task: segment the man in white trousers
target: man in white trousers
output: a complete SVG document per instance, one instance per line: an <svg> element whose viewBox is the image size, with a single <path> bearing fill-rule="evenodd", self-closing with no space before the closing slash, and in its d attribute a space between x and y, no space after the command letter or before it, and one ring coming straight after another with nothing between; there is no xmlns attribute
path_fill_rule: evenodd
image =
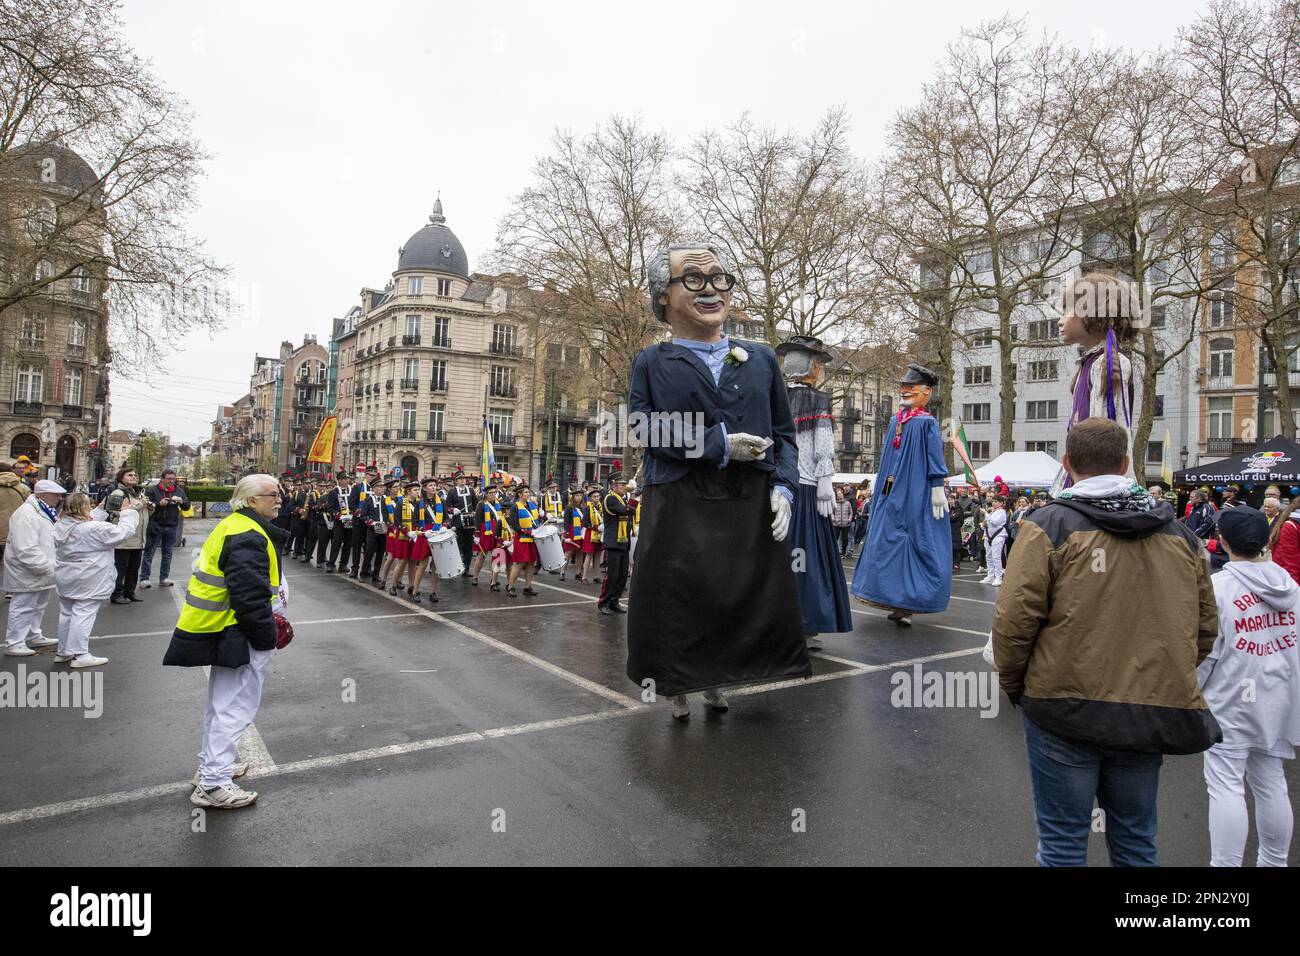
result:
<svg viewBox="0 0 1300 956"><path fill-rule="evenodd" d="M10 519L9 536L4 555L4 590L12 594L6 630L5 656L33 656L37 649L56 645L57 641L42 634L42 620L48 604L55 591L54 567L55 559L54 530L65 489L52 480L39 480L33 492L15 511Z"/></svg>
<svg viewBox="0 0 1300 956"><path fill-rule="evenodd" d="M986 518L984 530L987 576L979 582L1001 587L1004 575L1003 550L1006 541L1008 516L1006 510L1006 497L1000 494L995 494L992 499L993 505Z"/></svg>
<svg viewBox="0 0 1300 956"><path fill-rule="evenodd" d="M265 676L277 644L277 621L284 604L280 560L286 534L272 523L281 499L277 480L269 475L248 475L237 483L231 501L232 514L219 523L204 543L188 583L184 605L164 660L164 665L210 667L208 692L203 724L202 747L190 802L201 807L234 809L251 805L259 796L233 782L249 768L236 762L238 743L255 718L260 705Z"/></svg>

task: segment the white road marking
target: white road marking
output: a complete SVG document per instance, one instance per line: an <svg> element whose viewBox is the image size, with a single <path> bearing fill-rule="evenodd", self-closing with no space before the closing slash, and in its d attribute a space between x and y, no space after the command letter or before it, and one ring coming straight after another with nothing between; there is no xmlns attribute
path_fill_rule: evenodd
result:
<svg viewBox="0 0 1300 956"><path fill-rule="evenodd" d="M363 616L312 620L304 621L293 621L295 628L311 625L328 624L418 616L414 611L409 613ZM147 637L168 636L172 634L171 630L162 631L92 635L89 640L101 640L121 638L140 638Z"/></svg>
<svg viewBox="0 0 1300 956"><path fill-rule="evenodd" d="M399 673L404 674L413 674L438 673L438 669L429 669L427 670L399 670Z"/></svg>
<svg viewBox="0 0 1300 956"><path fill-rule="evenodd" d="M541 669L624 707L641 707L639 701L574 673L467 626L450 618L428 610L417 609L414 613L424 616L485 644ZM393 601L401 600L397 595L388 595L384 596ZM356 586L362 586L359 581L348 580Z"/></svg>
<svg viewBox="0 0 1300 956"><path fill-rule="evenodd" d="M989 605L996 605L997 602L988 600L968 598L951 595L949 599L953 600L964 601L974 603L979 603Z"/></svg>
<svg viewBox="0 0 1300 956"><path fill-rule="evenodd" d="M517 604L488 607L471 608L454 610L440 610L436 613L442 615L453 615L515 610L536 608L584 605L584 601L568 601L566 602L556 602Z"/></svg>
<svg viewBox="0 0 1300 956"><path fill-rule="evenodd" d="M547 584L534 580L534 587L543 587L573 596L589 602L598 602L600 598L596 595L590 595L567 588L554 585Z"/></svg>

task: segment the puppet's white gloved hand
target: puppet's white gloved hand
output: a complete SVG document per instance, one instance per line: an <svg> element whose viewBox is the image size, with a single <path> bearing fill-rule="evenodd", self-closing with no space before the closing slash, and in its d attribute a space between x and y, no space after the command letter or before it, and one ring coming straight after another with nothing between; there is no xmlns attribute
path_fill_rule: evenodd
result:
<svg viewBox="0 0 1300 956"><path fill-rule="evenodd" d="M791 518L791 506L785 494L774 487L770 493L770 504L775 516L772 526L773 538L779 542L784 540L787 535Z"/></svg>
<svg viewBox="0 0 1300 956"><path fill-rule="evenodd" d="M944 486L936 486L931 489L931 500L932 514L935 520L940 520L949 512Z"/></svg>
<svg viewBox="0 0 1300 956"><path fill-rule="evenodd" d="M772 443L770 439L750 434L738 432L727 434L728 459L732 462L749 462L761 459L766 450Z"/></svg>
<svg viewBox="0 0 1300 956"><path fill-rule="evenodd" d="M832 480L832 476L828 475L817 479L817 509L820 516L828 518L833 514L835 500Z"/></svg>

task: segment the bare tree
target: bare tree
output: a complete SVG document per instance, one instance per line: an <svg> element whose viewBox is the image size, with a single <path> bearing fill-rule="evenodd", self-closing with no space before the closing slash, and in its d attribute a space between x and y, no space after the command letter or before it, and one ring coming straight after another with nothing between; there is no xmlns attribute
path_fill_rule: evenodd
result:
<svg viewBox="0 0 1300 956"><path fill-rule="evenodd" d="M1207 12L1181 32L1182 55L1196 82L1186 102L1188 114L1203 140L1217 153L1219 179L1199 207L1205 218L1207 242L1206 273L1221 286L1224 301L1235 301L1236 324L1260 335L1271 366L1277 372L1276 403L1282 435L1296 436L1288 367L1300 343L1297 297L1300 292L1300 4L1293 0L1247 3L1240 0L1214 0ZM1223 322L1222 310L1214 320Z"/></svg>
<svg viewBox="0 0 1300 956"><path fill-rule="evenodd" d="M203 253L201 243L186 232L185 215L193 206L193 187L206 157L193 137L185 105L159 84L123 38L115 0L0 0L0 254L0 318L15 323L15 314L36 308L74 280L87 279L108 296L111 341L119 357L137 368L160 355L181 330L219 327L230 301L215 292L224 275Z"/></svg>
<svg viewBox="0 0 1300 956"><path fill-rule="evenodd" d="M680 188L688 203L692 233L706 236L726 250L739 274L739 307L762 321L767 342L775 346L785 332L830 338L856 347L870 339L871 282L859 237L864 221L862 169L848 147L849 120L842 107L829 110L805 139L758 125L746 114L721 132L707 131L699 135L684 156Z"/></svg>
<svg viewBox="0 0 1300 956"><path fill-rule="evenodd" d="M1142 58L1124 52L1093 55L1088 99L1078 118L1076 141L1082 154L1078 175L1085 199L1076 211L1081 237L1083 271L1106 267L1132 279L1145 321L1136 322L1135 367L1142 407L1133 426L1134 471L1139 482L1146 483L1144 454L1153 426L1158 374L1191 347L1198 333L1200 308L1209 290L1201 281L1201 216L1196 208L1205 189L1210 167L1198 131L1181 107L1189 89L1189 78L1175 57L1165 52ZM1190 313L1187 321L1161 322L1169 308Z"/></svg>
<svg viewBox="0 0 1300 956"><path fill-rule="evenodd" d="M932 241L917 246L918 258L935 261L940 273L963 290L962 304L989 315L990 326L981 330L980 340L997 345L1001 376L1000 451L1014 450L1015 352L1021 345L1013 322L1017 308L1044 309L1049 299L1047 284L1061 273L1075 244L1075 227L1068 217L1078 191L1078 149L1072 138L1087 85L1086 58L1048 39L1030 45L1023 21L1005 17L963 33L962 40L950 47L935 81L926 87L921 103L900 113L891 130L891 148L905 160L921 157L911 183L924 202L949 219ZM939 319L951 331L951 314Z"/></svg>
<svg viewBox="0 0 1300 956"><path fill-rule="evenodd" d="M585 371L606 395L625 396L633 358L652 339L656 324L647 302L647 264L661 245L675 237L678 230L671 171L672 147L665 133L645 130L637 120L614 116L604 127L585 137L558 130L553 139L553 153L536 161L532 184L516 197L498 229L495 263L502 270L523 275L543 289L531 297L541 339L581 345L593 364Z"/></svg>

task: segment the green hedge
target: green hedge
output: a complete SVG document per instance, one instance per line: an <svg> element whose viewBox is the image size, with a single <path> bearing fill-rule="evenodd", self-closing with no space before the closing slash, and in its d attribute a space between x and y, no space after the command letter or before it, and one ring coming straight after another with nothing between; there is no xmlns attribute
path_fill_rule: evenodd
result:
<svg viewBox="0 0 1300 956"><path fill-rule="evenodd" d="M215 485L217 486L194 486L187 488L187 493L191 502L195 503L206 502L229 502L234 490L233 486Z"/></svg>

